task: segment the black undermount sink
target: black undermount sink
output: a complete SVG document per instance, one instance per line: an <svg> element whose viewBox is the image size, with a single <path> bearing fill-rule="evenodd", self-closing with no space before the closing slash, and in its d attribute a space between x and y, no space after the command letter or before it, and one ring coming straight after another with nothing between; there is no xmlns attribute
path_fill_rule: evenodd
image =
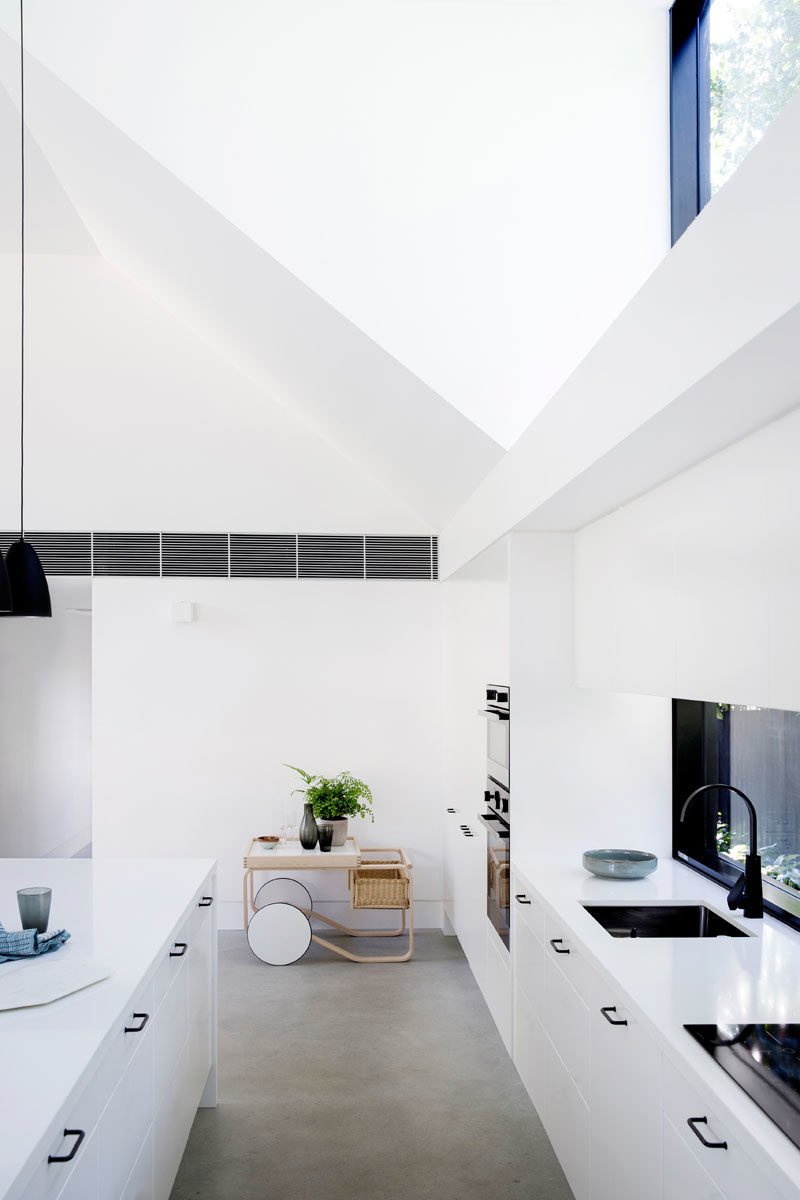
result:
<svg viewBox="0 0 800 1200"><path fill-rule="evenodd" d="M688 938L745 937L747 933L703 905L682 905L660 906L651 905L629 906L585 905L585 911L601 924L612 936L619 938Z"/></svg>

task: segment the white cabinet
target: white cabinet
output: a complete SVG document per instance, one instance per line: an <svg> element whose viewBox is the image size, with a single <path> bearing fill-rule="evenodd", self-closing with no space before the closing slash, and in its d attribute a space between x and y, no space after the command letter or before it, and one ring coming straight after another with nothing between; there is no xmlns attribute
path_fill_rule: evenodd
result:
<svg viewBox="0 0 800 1200"><path fill-rule="evenodd" d="M661 1056L658 1047L621 1000L605 982L597 978L594 982L590 1004L591 1081L590 1087L592 1200L661 1200Z"/></svg>
<svg viewBox="0 0 800 1200"><path fill-rule="evenodd" d="M725 1200L725 1198L689 1148L668 1117L663 1117L663 1186L664 1200Z"/></svg>
<svg viewBox="0 0 800 1200"><path fill-rule="evenodd" d="M776 1185L765 1177L742 1148L725 1119L711 1098L699 1094L665 1056L663 1063L664 1200L705 1200L705 1196L727 1200L752 1200L756 1198L782 1195Z"/></svg>
<svg viewBox="0 0 800 1200"><path fill-rule="evenodd" d="M209 877L169 938L168 943L130 999L100 1060L87 1067L85 1085L60 1116L36 1161L26 1187L3 1194L20 1200L168 1200L193 1119L214 1066L214 946L216 923L209 899L214 893L214 877Z"/></svg>
<svg viewBox="0 0 800 1200"><path fill-rule="evenodd" d="M544 1110L545 1039L546 1035L541 1021L544 1005L545 952L544 947L544 910L537 901L517 887L512 894L511 909L511 931L513 978L513 1032L514 1062L521 1079L540 1115Z"/></svg>
<svg viewBox="0 0 800 1200"><path fill-rule="evenodd" d="M576 1200L590 1200L590 1170L589 1153L590 1119L589 1109L572 1076L549 1037L544 1038L544 1106L540 1116Z"/></svg>
<svg viewBox="0 0 800 1200"><path fill-rule="evenodd" d="M486 872L487 866L486 835L476 816L457 810L446 814L445 837L445 903L446 913L458 937L476 980L484 993L486 989L487 957Z"/></svg>

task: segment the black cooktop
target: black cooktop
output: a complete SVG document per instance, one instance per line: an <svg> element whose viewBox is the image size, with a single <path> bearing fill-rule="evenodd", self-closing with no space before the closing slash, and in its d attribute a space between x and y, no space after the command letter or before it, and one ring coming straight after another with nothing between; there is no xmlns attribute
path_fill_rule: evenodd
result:
<svg viewBox="0 0 800 1200"><path fill-rule="evenodd" d="M686 1029L799 1148L800 1146L800 1024L749 1024L745 1025L684 1025Z"/></svg>

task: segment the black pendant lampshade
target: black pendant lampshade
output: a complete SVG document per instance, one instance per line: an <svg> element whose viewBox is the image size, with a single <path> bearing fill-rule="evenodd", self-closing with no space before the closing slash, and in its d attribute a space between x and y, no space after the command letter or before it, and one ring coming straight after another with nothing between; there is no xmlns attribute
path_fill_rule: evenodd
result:
<svg viewBox="0 0 800 1200"><path fill-rule="evenodd" d="M10 616L31 617L52 617L52 611L50 595L44 571L36 551L31 544L21 538L10 545L7 552L5 563L11 590L12 605Z"/></svg>
<svg viewBox="0 0 800 1200"><path fill-rule="evenodd" d="M51 617L53 612L45 574L36 551L24 538L24 431L25 305L25 154L23 0L20 0L20 147L21 169L21 267L20 275L21 293L20 380L20 537L7 550L4 570L0 570L0 614L8 616Z"/></svg>
<svg viewBox="0 0 800 1200"><path fill-rule="evenodd" d="M10 586L7 573L4 562L0 555L0 615L5 614L10 612L12 608L12 603Z"/></svg>

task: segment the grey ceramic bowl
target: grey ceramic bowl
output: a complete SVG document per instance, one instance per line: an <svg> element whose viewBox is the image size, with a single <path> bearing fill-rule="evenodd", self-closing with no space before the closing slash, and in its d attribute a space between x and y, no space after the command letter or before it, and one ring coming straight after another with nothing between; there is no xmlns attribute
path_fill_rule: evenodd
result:
<svg viewBox="0 0 800 1200"><path fill-rule="evenodd" d="M593 849L583 853L582 862L585 869L599 877L617 879L640 879L646 877L656 869L659 860L652 853L625 849Z"/></svg>

